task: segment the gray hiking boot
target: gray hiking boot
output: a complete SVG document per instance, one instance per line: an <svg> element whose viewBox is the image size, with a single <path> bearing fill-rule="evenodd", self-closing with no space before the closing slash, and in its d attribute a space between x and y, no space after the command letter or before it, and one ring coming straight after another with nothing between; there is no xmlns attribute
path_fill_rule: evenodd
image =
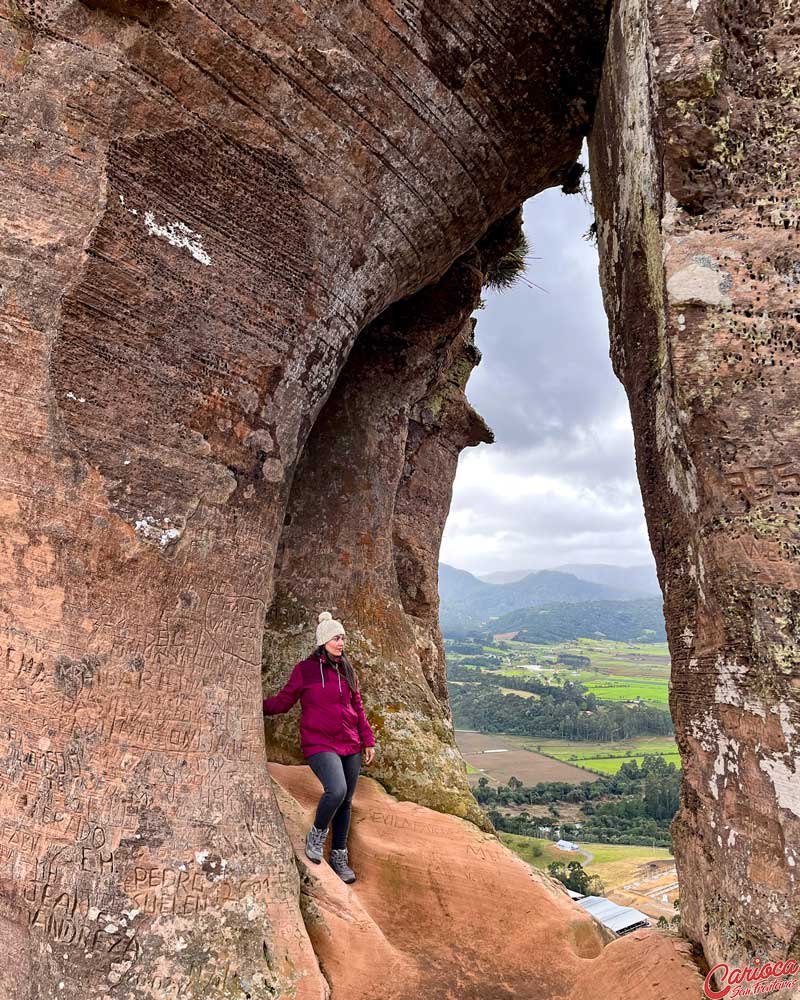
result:
<svg viewBox="0 0 800 1000"><path fill-rule="evenodd" d="M330 853L329 862L330 866L345 883L351 883L356 880L356 876L354 872L348 865L348 848L341 849L331 849Z"/></svg>
<svg viewBox="0 0 800 1000"><path fill-rule="evenodd" d="M311 829L307 832L305 851L307 857L315 863L319 864L323 858L323 849L329 828L321 830L312 825Z"/></svg>

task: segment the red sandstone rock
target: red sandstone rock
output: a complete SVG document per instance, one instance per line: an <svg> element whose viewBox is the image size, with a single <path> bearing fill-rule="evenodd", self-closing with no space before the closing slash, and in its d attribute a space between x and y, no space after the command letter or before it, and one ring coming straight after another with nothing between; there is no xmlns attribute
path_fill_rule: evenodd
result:
<svg viewBox="0 0 800 1000"><path fill-rule="evenodd" d="M310 768L270 764L269 771L280 787L279 801L301 870L306 921L315 951L335 997L353 1000L402 1000L422 994L431 999L486 1000L501 996L523 1000L607 1000L676 1000L700 996L702 980L685 944L655 930L641 931L607 943L613 936L569 898L559 883L525 864L494 836L485 834L469 822L408 802L399 802L372 779L360 778L353 804L348 855L358 881L346 886L325 862L317 866L306 859L302 845L322 788Z"/></svg>
<svg viewBox="0 0 800 1000"><path fill-rule="evenodd" d="M360 332L393 303L436 281L528 193L561 181L576 158L599 80L605 9L593 0L570 6L570 18L470 5L405 9L384 6L131 0L4 0L0 13L3 183L0 187L0 437L0 615L4 692L0 723L0 926L9 961L0 968L1 1000L170 1000L211 984L220 992L241 986L253 1000L301 988L308 997L325 993L299 906L299 879L267 777L261 711L261 640L292 481L308 437ZM420 698L458 774L447 710L432 692ZM450 800L485 821L462 792Z"/></svg>
<svg viewBox="0 0 800 1000"><path fill-rule="evenodd" d="M800 57L795 14L787 5L621 0L615 8L590 150L605 304L611 323L611 358L629 397L645 512L662 588L672 664L670 703L683 765L682 804L673 828L683 931L702 946L710 965L800 958L800 634L798 506L800 469L797 410L800 387L798 362L800 254L798 231Z"/></svg>
<svg viewBox="0 0 800 1000"><path fill-rule="evenodd" d="M360 335L333 392L310 434L294 477L275 568L276 598L268 617L264 648L268 682L279 686L295 661L307 655L312 623L321 607L333 607L347 629L350 654L358 664L378 751L371 771L395 794L468 818L491 830L468 786L463 762L455 742L447 698L436 589L438 550L460 449L491 434L464 399L463 385L477 357L468 314L476 307L482 282L481 255L475 252L459 260L439 282L389 309ZM283 721L268 723L268 752L274 760L299 761L296 710Z"/></svg>

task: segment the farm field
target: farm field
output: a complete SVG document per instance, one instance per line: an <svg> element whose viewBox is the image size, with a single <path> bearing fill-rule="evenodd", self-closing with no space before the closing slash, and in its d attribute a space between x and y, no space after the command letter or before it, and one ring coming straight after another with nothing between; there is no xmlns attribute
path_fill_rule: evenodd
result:
<svg viewBox="0 0 800 1000"><path fill-rule="evenodd" d="M558 669L528 670L521 666L514 667L503 667L498 670L487 670L481 667L472 667L476 674L481 673L504 677L522 677L533 680L541 680L551 682L576 681L580 683L600 701L634 701L639 697L645 704L664 709L669 707L669 677L649 679L629 677L619 674L599 674L585 670L577 671L562 667ZM530 698L531 692L516 691L512 688L499 688L505 694L514 694ZM465 681L449 681L450 684L459 684L470 683Z"/></svg>
<svg viewBox="0 0 800 1000"><path fill-rule="evenodd" d="M640 699L644 704L668 711L670 660L667 644L629 644L606 640L585 639L549 645L533 644L504 638L501 645L483 647L483 652L502 655L501 669L490 671L478 666L473 667L476 676L487 673L561 683L568 680L579 682L601 701L625 703ZM572 778L550 777L551 772L541 763L533 770L536 775L547 773L549 777L537 777L537 780L590 780L590 774L615 774L625 761L634 760L641 764L646 754L657 754L680 768L680 757L673 737L643 736L612 742L567 742L555 739L503 735L485 737L494 740L502 739L507 749L536 751L573 766ZM492 781L502 781L513 774L525 782L523 775L509 769L518 761L512 757L501 769L499 762L483 771ZM559 654L579 655L589 659L592 666L579 668L553 662ZM505 695L529 696L531 692L521 692L504 686L497 688ZM469 664L470 655L448 653L448 659ZM470 765L485 768L485 760L478 763L470 757ZM541 670L525 669L532 664L540 664ZM452 684L469 685L470 681L448 681ZM458 734L458 743L462 747L462 734Z"/></svg>
<svg viewBox="0 0 800 1000"><path fill-rule="evenodd" d="M677 768L681 766L679 753L674 739L670 737L644 736L613 742L568 741L501 734L485 734L457 729L456 740L463 757L475 770L476 777L483 772L494 783L505 783L512 774L528 784L522 775L510 768L519 758L509 758L506 754L488 755L499 758L487 766L485 753L476 760L474 755L487 748L505 748L511 751L531 751L536 757L553 758L571 766L570 777L539 777L538 781L570 781L574 783L595 780L595 776L583 767L605 774L615 774L624 763L633 759L641 764L646 754L662 755L667 763L674 763ZM541 760L539 766L541 773L551 773ZM522 758L527 764L532 763L526 758ZM482 766L486 770L478 771Z"/></svg>
<svg viewBox="0 0 800 1000"><path fill-rule="evenodd" d="M680 769L680 757L674 737L641 736L630 739L612 742L574 742L550 739L533 739L525 737L507 737L522 740L523 745L577 766L584 766L608 774L615 774L625 762L635 758L640 765L646 754L657 754L664 757L666 763L673 763Z"/></svg>
<svg viewBox="0 0 800 1000"><path fill-rule="evenodd" d="M615 774L626 761L636 760L637 764L641 766L644 760L644 756L633 756L621 758L590 758L582 761L581 766L606 775L611 775ZM664 757L666 763L673 763L679 770L681 765L679 754Z"/></svg>
<svg viewBox="0 0 800 1000"><path fill-rule="evenodd" d="M475 785L482 774L493 784L506 784L511 776L515 776L526 785L532 785L540 782L559 781L574 783L597 780L597 775L569 763L548 757L519 745L519 738L502 735L492 735L456 730L457 743L468 768L468 780Z"/></svg>
<svg viewBox="0 0 800 1000"><path fill-rule="evenodd" d="M648 871L652 874L662 869L669 869L674 863L674 858L667 849L625 845L614 845L577 841L581 850L592 855L592 859L589 863L581 853L558 850L552 842L503 832L498 835L502 842L530 865L545 870L551 861L561 861L567 864L571 861L578 860L589 875L598 875L605 885L607 894L645 877ZM537 857L533 852L534 844L542 851Z"/></svg>
<svg viewBox="0 0 800 1000"><path fill-rule="evenodd" d="M592 855L593 860L587 863L578 853L560 850L550 841L502 832L498 836L511 849L534 867L545 869L550 862L579 860L589 874L597 874L608 885L622 885L636 875L639 866L653 861L674 861L673 855L665 848L652 848L645 846L621 845L576 841L581 850ZM535 844L542 850L541 856L535 857L532 852Z"/></svg>
<svg viewBox="0 0 800 1000"><path fill-rule="evenodd" d="M606 640L579 639L572 641L547 645L508 641L505 655L511 658L510 666L527 662L539 663L546 666L549 672L555 670L565 676L578 671L567 664L555 662L559 653L588 657L592 663L589 668L582 668L580 672L587 679L598 674L612 674L643 679L667 680L670 672L670 658L667 643L643 644L629 644Z"/></svg>
<svg viewBox="0 0 800 1000"><path fill-rule="evenodd" d="M513 694L525 698L531 698L540 700L541 696L533 692L529 692L502 687L500 687L499 691L504 694Z"/></svg>
<svg viewBox="0 0 800 1000"><path fill-rule="evenodd" d="M503 676L530 677L559 683L568 680L580 682L599 699L610 701L633 701L639 698L648 705L664 709L668 706L668 687L670 672L670 660L666 643L655 644L651 647L610 641L583 639L551 645L533 644L515 641L504 641L503 646L482 646L482 655L495 655L499 660L497 669L490 672ZM585 657L590 660L590 665L576 666L555 662L559 653ZM470 666L470 655L447 650L449 661ZM531 670L525 668L533 663L543 669ZM475 666L476 673L486 669Z"/></svg>
<svg viewBox="0 0 800 1000"><path fill-rule="evenodd" d="M588 692L594 693L599 700L614 701L632 701L638 698L646 703L665 708L668 704L668 680L646 680L614 675L607 675L601 680L581 679Z"/></svg>
<svg viewBox="0 0 800 1000"><path fill-rule="evenodd" d="M492 672L475 667L476 672L492 673L496 675L562 682L567 680L581 683L586 689L587 693L594 693L598 700L627 702L641 699L644 703L663 709L668 709L668 700L669 692L667 675L662 679L645 679L615 674L600 674L587 671L573 671L563 668L557 670L547 669L535 672L521 667L507 667ZM506 693L523 694L524 692L511 690Z"/></svg>

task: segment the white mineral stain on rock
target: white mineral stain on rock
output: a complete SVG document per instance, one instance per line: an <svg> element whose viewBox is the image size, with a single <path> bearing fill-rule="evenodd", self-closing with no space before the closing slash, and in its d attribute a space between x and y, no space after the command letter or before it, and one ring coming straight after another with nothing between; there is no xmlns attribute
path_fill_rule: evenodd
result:
<svg viewBox="0 0 800 1000"><path fill-rule="evenodd" d="M722 731L717 721L707 709L701 719L694 719L688 729L688 733L697 740L702 749L708 752L717 751L712 773L708 781L708 786L714 799L719 800L718 782L721 777L727 785L728 771L738 776L740 743L735 739L727 737ZM715 825L712 818L710 822L712 829Z"/></svg>
<svg viewBox="0 0 800 1000"><path fill-rule="evenodd" d="M781 728L786 741L787 752L793 747L796 728L790 721L790 711L788 706L784 703L780 703L773 711L779 715L780 719Z"/></svg>
<svg viewBox="0 0 800 1000"><path fill-rule="evenodd" d="M708 709L700 720L694 719L689 727L689 734L695 738L704 751L709 752L715 748L715 741L719 739L721 734L718 724Z"/></svg>
<svg viewBox="0 0 800 1000"><path fill-rule="evenodd" d="M672 492L681 502L687 512L694 513L698 510L699 504L698 497L699 489L697 473L684 443L682 430L677 417L674 401L669 395L668 391L659 391L656 400L655 425L657 445L664 458L666 478ZM665 352L665 366L667 356Z"/></svg>
<svg viewBox="0 0 800 1000"><path fill-rule="evenodd" d="M690 542L688 546L688 575L696 584L701 601L705 604L706 598L703 585L705 581L704 566L700 552L696 552ZM692 631L687 628L683 631ZM687 415L687 424L689 419ZM687 645L691 645L690 641Z"/></svg>
<svg viewBox="0 0 800 1000"><path fill-rule="evenodd" d="M731 299L723 293L730 287L731 277L729 273L724 271L710 258L705 255L693 257L691 263L670 276L666 284L669 300L674 304L684 304L695 303L707 305L731 305Z"/></svg>
<svg viewBox="0 0 800 1000"><path fill-rule="evenodd" d="M750 698L741 691L738 683L747 675L747 668L732 659L727 660L721 652L717 657L715 665L717 670L717 683L715 689L714 698L716 703L729 705L743 709L762 718L766 718L766 713L762 701Z"/></svg>
<svg viewBox="0 0 800 1000"><path fill-rule="evenodd" d="M134 529L137 535L147 541L157 542L162 549L172 542L177 541L184 531L174 526L170 518L162 518L161 524L153 517L148 515L134 522Z"/></svg>
<svg viewBox="0 0 800 1000"><path fill-rule="evenodd" d="M149 234L165 239L172 245L178 248L188 250L195 259L207 266L211 264L211 259L203 247L201 234L195 232L183 223L179 221L160 226L156 221L153 212L147 210L144 215L144 224Z"/></svg>
<svg viewBox="0 0 800 1000"><path fill-rule="evenodd" d="M792 759L791 767L787 766L784 760L777 758L763 759L759 762L762 770L769 775L775 790L776 798L780 807L789 810L800 818L800 756Z"/></svg>
<svg viewBox="0 0 800 1000"><path fill-rule="evenodd" d="M727 777L726 769L730 768L731 772L738 773L738 759L739 743L720 734L717 741L718 754L714 763L714 772L709 781L709 786L714 799L719 799L717 784L720 777L724 778L724 785L727 785Z"/></svg>

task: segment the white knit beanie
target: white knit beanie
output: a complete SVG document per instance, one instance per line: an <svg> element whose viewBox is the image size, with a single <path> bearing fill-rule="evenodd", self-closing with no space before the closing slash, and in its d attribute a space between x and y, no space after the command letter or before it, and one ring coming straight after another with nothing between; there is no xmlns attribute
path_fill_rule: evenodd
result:
<svg viewBox="0 0 800 1000"><path fill-rule="evenodd" d="M319 623L316 629L316 637L317 645L321 646L332 639L335 635L345 635L345 630L341 622L334 620L329 611L324 611L319 614L318 619Z"/></svg>

